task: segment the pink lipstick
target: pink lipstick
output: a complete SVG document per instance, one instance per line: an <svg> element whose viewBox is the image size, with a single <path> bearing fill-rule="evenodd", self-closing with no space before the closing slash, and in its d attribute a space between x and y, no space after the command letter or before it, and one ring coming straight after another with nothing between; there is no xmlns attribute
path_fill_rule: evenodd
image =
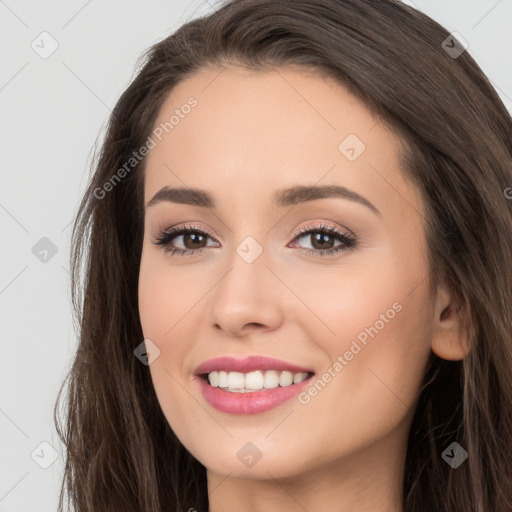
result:
<svg viewBox="0 0 512 512"><path fill-rule="evenodd" d="M314 372L310 369L276 359L259 356L251 356L243 359L238 359L230 357L221 357L204 362L197 367L194 372L202 395L209 404L220 411L233 414L258 414L274 408L291 399L309 385Z"/></svg>

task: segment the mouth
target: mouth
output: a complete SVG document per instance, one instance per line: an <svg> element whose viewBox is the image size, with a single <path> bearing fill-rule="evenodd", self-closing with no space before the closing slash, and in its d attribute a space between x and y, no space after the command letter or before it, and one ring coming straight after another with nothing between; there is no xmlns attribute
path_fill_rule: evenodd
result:
<svg viewBox="0 0 512 512"><path fill-rule="evenodd" d="M239 393L251 393L280 388L286 388L300 383L311 378L315 374L311 371L307 372L297 372L274 370L257 370L246 373L220 370L222 371L212 371L198 375L208 386L221 389L228 392Z"/></svg>
<svg viewBox="0 0 512 512"><path fill-rule="evenodd" d="M310 386L314 372L297 372L268 370L264 371L257 370L246 373L221 371L216 370L196 375L196 379L201 393L206 402L219 411L225 413L236 415L254 415L266 412L279 406L283 406Z"/></svg>
<svg viewBox="0 0 512 512"><path fill-rule="evenodd" d="M258 355L253 355L241 359L228 356L220 357L203 362L194 371L195 378L203 397L211 406L224 413L241 415L258 414L269 410L288 402L308 386L315 372L310 368L306 368L289 362Z"/></svg>

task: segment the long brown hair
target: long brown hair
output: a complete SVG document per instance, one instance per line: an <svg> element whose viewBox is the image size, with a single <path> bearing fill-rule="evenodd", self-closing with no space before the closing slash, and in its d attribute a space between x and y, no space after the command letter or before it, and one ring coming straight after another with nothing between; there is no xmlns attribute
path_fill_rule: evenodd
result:
<svg viewBox="0 0 512 512"><path fill-rule="evenodd" d="M290 64L335 78L399 134L404 147L402 172L419 188L427 207L426 226L432 284L446 282L466 312L472 350L463 361L444 361L432 355L409 436L404 483L403 506L405 512L511 512L512 500L512 199L512 121L503 103L468 51L454 57L443 43L451 34L429 17L394 0L230 0L206 17L192 20L147 51L138 74L116 104L74 224L71 259L73 303L79 336L76 356L55 404L55 422L67 454L59 507L62 512L65 493L74 510L83 512L208 510L206 470L180 443L160 410L148 369L132 353L143 339L138 310L138 276L143 234L143 195L144 157L106 191L105 185L146 141L161 106L175 85L206 66L219 68L232 63L255 70ZM454 440L468 452L468 460L454 470L441 457ZM65 425L60 426L58 410L67 383Z"/></svg>

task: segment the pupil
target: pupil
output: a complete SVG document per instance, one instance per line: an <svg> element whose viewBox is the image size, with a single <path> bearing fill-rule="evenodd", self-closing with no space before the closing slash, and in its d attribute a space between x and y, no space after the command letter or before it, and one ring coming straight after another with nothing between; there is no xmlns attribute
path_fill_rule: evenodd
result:
<svg viewBox="0 0 512 512"><path fill-rule="evenodd" d="M320 234L320 233L313 236L313 247L321 249L325 249L327 247L326 246L325 242L327 238L327 244L329 247L329 249L332 245L332 237L330 235L326 234ZM318 243L319 247L314 246ZM330 242L331 246L329 243Z"/></svg>
<svg viewBox="0 0 512 512"><path fill-rule="evenodd" d="M190 248L187 242L188 241L192 241L193 243L192 244L193 248L198 246L197 242L202 243L200 242L205 241L201 239L204 239L203 235L197 234L190 234L190 233L184 235L184 243L187 248Z"/></svg>

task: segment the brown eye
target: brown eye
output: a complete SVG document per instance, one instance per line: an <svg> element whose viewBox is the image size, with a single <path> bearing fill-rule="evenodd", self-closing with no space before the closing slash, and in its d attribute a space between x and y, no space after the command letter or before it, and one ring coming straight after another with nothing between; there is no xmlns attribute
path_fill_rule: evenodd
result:
<svg viewBox="0 0 512 512"><path fill-rule="evenodd" d="M156 245L163 246L165 252L173 254L177 253L183 255L188 254L192 255L201 252L204 248L208 247L207 243L210 236L205 232L196 228L188 227L180 227L178 228L172 228L160 233L156 240L152 243Z"/></svg>
<svg viewBox="0 0 512 512"><path fill-rule="evenodd" d="M200 248L204 246L202 244L206 242L206 237L201 234L194 232L190 232L180 236L183 238L183 245L185 245L185 248L189 249Z"/></svg>
<svg viewBox="0 0 512 512"><path fill-rule="evenodd" d="M335 238L329 234L322 233L318 233L313 235L308 235L311 237L312 245L315 249L321 250L330 249L333 247Z"/></svg>
<svg viewBox="0 0 512 512"><path fill-rule="evenodd" d="M323 225L319 227L303 228L298 230L298 234L293 241L308 254L319 255L332 255L342 251L346 251L356 246L356 240L353 234L344 233L329 225ZM305 246L298 242L303 239L310 244Z"/></svg>

